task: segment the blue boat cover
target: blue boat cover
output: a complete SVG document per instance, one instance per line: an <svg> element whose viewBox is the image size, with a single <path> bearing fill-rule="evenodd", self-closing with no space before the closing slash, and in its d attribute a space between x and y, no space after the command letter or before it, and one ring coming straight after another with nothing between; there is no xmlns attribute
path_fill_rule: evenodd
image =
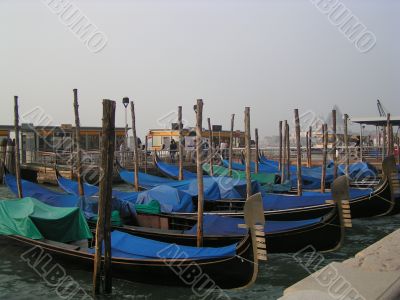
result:
<svg viewBox="0 0 400 300"><path fill-rule="evenodd" d="M204 194L204 199L208 201L218 200L223 199L221 193L220 194L219 184L214 179L210 177L205 177L207 178L203 178ZM198 195L198 188L197 179L195 180L192 179L187 181L188 184L185 186L179 187L179 190L183 191L193 197L197 197ZM229 189L234 189L231 185Z"/></svg>
<svg viewBox="0 0 400 300"><path fill-rule="evenodd" d="M245 224L244 220L240 218L236 218L224 217L216 215L207 215L209 214L203 216L203 233L206 235L244 235L247 233L247 229L239 228L238 224ZM271 234L284 231L288 231L297 229L316 224L320 222L322 218L317 218L313 219L296 221L268 221L265 223L264 232L268 234ZM197 233L197 223L189 230L184 231L185 234L193 234L193 235Z"/></svg>
<svg viewBox="0 0 400 300"><path fill-rule="evenodd" d="M195 247L176 245L143 238L118 231L113 231L111 234L111 251L112 257L117 258L140 259L160 260L167 259L186 259L203 260L210 259L231 257L236 255L236 250L237 244L221 247L211 248L213 247ZM87 251L92 254L95 254L95 249L92 248Z"/></svg>
<svg viewBox="0 0 400 300"><path fill-rule="evenodd" d="M332 199L331 193L329 192L324 193L308 191L304 191L302 196L268 193L262 193L263 197L264 210L279 210L306 207L325 204L325 200ZM246 194L246 183L237 179L233 179L228 177L209 177L204 178L205 194L205 199L209 201L221 199L244 199ZM197 197L197 184L196 180L176 181L176 182L184 184L177 189L193 197ZM372 189L349 189L351 199L353 199L365 196L369 196L373 191ZM252 181L253 191L260 191L260 187L257 181ZM174 200L174 203L182 203L182 200ZM145 203L149 203L152 198L147 198ZM159 197L158 201L162 204L161 202L164 197ZM167 205L171 205L170 204L167 199ZM215 187L217 182L218 189ZM183 207L187 208L189 207L184 205ZM130 172L133 176L133 172ZM174 187L169 185L167 186Z"/></svg>
<svg viewBox="0 0 400 300"><path fill-rule="evenodd" d="M151 189L141 192L125 192L113 190L113 196L123 201L128 201L137 204L148 204L153 200L158 201L162 212L166 213L175 212L193 212L192 197L198 197L197 180L187 180L185 181L173 181L169 184L157 185ZM213 201L223 199L244 199L246 195L246 182L242 180L234 179L227 177L204 177L204 196L206 201ZM78 186L76 181L60 177L59 180L60 187L66 191L78 196ZM85 187L89 188L93 195L98 195L98 187L86 184ZM252 183L253 192L256 193L260 191L260 185L254 180ZM89 204L93 201L87 201Z"/></svg>
<svg viewBox="0 0 400 300"><path fill-rule="evenodd" d="M80 207L84 213L85 217L90 220L97 217L98 207L98 198L91 196L80 197L75 195L56 192L32 182L25 180L21 180L24 197L29 197L34 198L46 204L56 207ZM136 217L135 207L133 202L126 201L115 198L112 199L112 210L119 212L120 216L124 219L134 220ZM5 174L5 180L6 184L13 194L18 195L16 180L15 176L10 174Z"/></svg>
<svg viewBox="0 0 400 300"><path fill-rule="evenodd" d="M42 202L51 206L60 207L74 207L78 206L79 198L73 195L68 195L64 193L60 193L41 186L32 182L21 179L23 194L24 197L29 197L34 198ZM18 196L18 192L16 180L15 176L10 174L5 174L5 182L10 190L14 195Z"/></svg>
<svg viewBox="0 0 400 300"><path fill-rule="evenodd" d="M312 170L309 170L307 175L307 172L303 172L302 175L303 184L303 188L308 189L315 189L320 187L320 176L315 175ZM280 174L278 167L274 165L267 165L259 164L259 171L269 174ZM297 184L297 178L293 175L297 173L296 172L296 168L291 165L291 186L296 188ZM238 170L245 171L245 165L240 163L232 162L232 168ZM331 176L327 175L327 182L329 183L333 178L333 172ZM229 162L226 160L222 160L224 167L228 167ZM251 162L251 169L253 173L255 169L255 162Z"/></svg>
<svg viewBox="0 0 400 300"><path fill-rule="evenodd" d="M349 165L349 175L352 180L360 180L364 179L368 177L375 177L378 173L377 169L372 165L366 162L357 162ZM302 166L302 176L304 172L304 174L312 177L321 177L322 170L321 166L308 167ZM260 159L261 164L269 166L278 168L279 164L278 162L273 160L268 160L263 155ZM327 166L327 179L332 180L333 173L333 169L334 165L333 161L330 161ZM345 164L338 164L338 175L340 176L345 174ZM291 166L290 169L293 174L296 170L296 166Z"/></svg>
<svg viewBox="0 0 400 300"><path fill-rule="evenodd" d="M232 199L245 198L246 194L246 182L243 180L234 179L226 177L214 177L206 176L203 178L204 186L204 200L210 201L224 199ZM198 196L197 185L197 179L188 179L179 181L142 173L139 172L139 185L144 186L148 189L150 189L160 185L166 185L185 192L194 197ZM121 170L120 173L120 177L126 182L133 185L134 176L133 171ZM252 192L256 193L260 191L260 186L256 181L252 181Z"/></svg>
<svg viewBox="0 0 400 300"><path fill-rule="evenodd" d="M61 176L57 177L57 181L60 188L64 190L66 192L74 195L79 196L78 187L78 182L73 180L68 179ZM97 186L86 183L83 183L84 191L85 196L93 196L98 195L99 189Z"/></svg>
<svg viewBox="0 0 400 300"><path fill-rule="evenodd" d="M78 197L73 195L69 195L52 191L37 184L24 180L22 180L24 196L29 196L37 199L49 205L61 207L81 207L88 219L95 217L97 213L97 197ZM192 183L189 190L177 190L169 186L163 186L153 191L144 192L144 194L137 203L146 204L153 200L157 200L163 208L164 212L189 212L193 211L192 201L191 196L197 196L197 184ZM332 199L331 192L324 193L304 191L302 196L291 195L269 194L263 195L263 200L264 210L278 210L296 208L325 204L325 200ZM113 198L113 210L118 210L122 218L134 218L136 214L134 206L136 202L124 201L117 198ZM207 178L205 181L205 187L210 180L214 180L214 185L210 184L209 196L213 193L219 194L225 183L216 184L216 180L227 180L223 177L217 177L215 178ZM373 191L372 189L357 189L353 188L349 190L351 200L361 197L370 196ZM6 174L6 183L14 194L18 194L14 175ZM213 200L218 200L222 198L217 197ZM243 191L245 191L245 185L243 185ZM255 181L254 184L259 185Z"/></svg>
<svg viewBox="0 0 400 300"><path fill-rule="evenodd" d="M140 172L138 172L139 184L142 188L149 189L162 184L169 184L175 182L175 180L170 179L162 177L152 175ZM122 180L129 184L133 185L134 183L134 174L132 171L128 171L124 169L119 170L119 174Z"/></svg>
<svg viewBox="0 0 400 300"><path fill-rule="evenodd" d="M321 176L322 172L322 168L318 167L312 168L302 167L302 173L303 185L310 189L315 187L314 183L318 183L316 187L320 186ZM259 169L262 171L276 169L275 173L280 173L278 166L274 164L273 166L263 164L259 164ZM333 173L333 169L327 168L326 173L326 182L329 183L333 182L334 177ZM295 179L296 184L297 186L297 179L294 175L296 174L297 168L296 166L290 166L291 177ZM251 161L251 168L255 170L255 163Z"/></svg>
<svg viewBox="0 0 400 300"><path fill-rule="evenodd" d="M353 180L361 180L370 177L376 177L377 171L375 167L368 163L362 162L358 162L349 165L349 177ZM315 189L320 187L322 168L320 167L311 167L313 168L302 167L302 175L303 187L306 189ZM277 162L263 159L259 165L259 169L261 172L279 174L278 164ZM326 170L326 183L329 184L333 182L334 178L334 171L331 162ZM291 165L290 168L292 187L297 187L296 166ZM232 168L239 170L245 170L245 166L244 164L232 162ZM340 176L345 174L345 165L341 164L338 167L338 175ZM251 161L251 169L253 173L255 169L255 163ZM223 164L227 167L229 163L227 160L223 160Z"/></svg>
<svg viewBox="0 0 400 300"><path fill-rule="evenodd" d="M163 173L175 179L178 179L179 177L179 167L175 165L170 164L160 161L156 161L156 165L161 171ZM196 174L191 172L184 169L183 168L183 173L184 179L196 179L197 177L197 175Z"/></svg>
<svg viewBox="0 0 400 300"><path fill-rule="evenodd" d="M280 210L313 206L325 204L325 201L333 198L330 192L323 193L317 192L308 191L304 191L302 196L292 195L270 194L263 196L263 204L264 210ZM370 196L373 191L372 189L358 189L352 188L349 189L350 201L361 197Z"/></svg>
<svg viewBox="0 0 400 300"><path fill-rule="evenodd" d="M260 159L260 164L266 165L268 166L275 167L277 170L279 167L279 162L274 160L270 160L265 157L266 156L261 156ZM322 167L320 166L314 166L310 167L302 166L302 170L312 170L321 172ZM328 169L329 168L333 167L333 161L329 161L327 165ZM295 170L296 166L290 166L294 169L291 170Z"/></svg>
<svg viewBox="0 0 400 300"><path fill-rule="evenodd" d="M159 202L161 210L161 212L165 213L180 212L193 212L194 210L192 199L192 196L182 191L176 189L165 185L161 185L149 190L140 193L137 199L136 204L148 204L152 201L155 200Z"/></svg>
<svg viewBox="0 0 400 300"><path fill-rule="evenodd" d="M78 185L77 181L65 178L60 176L57 180L58 180L59 187L63 189L66 193L72 194L79 197ZM126 201L130 202L135 203L138 196L140 192L131 192L121 191L113 189L112 191L112 195L120 200ZM85 196L98 196L99 191L99 187L84 182L84 190Z"/></svg>

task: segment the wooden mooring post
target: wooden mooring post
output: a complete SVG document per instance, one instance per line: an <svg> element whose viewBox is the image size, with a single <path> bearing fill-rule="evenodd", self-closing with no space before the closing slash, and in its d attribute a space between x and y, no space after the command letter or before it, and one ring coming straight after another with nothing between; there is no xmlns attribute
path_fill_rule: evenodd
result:
<svg viewBox="0 0 400 300"><path fill-rule="evenodd" d="M285 120L283 126L283 143L282 156L281 175L281 183L283 183L286 181L287 177L286 171L287 157L287 145L286 147L287 140L286 136L287 132L287 127L286 129L287 121L288 120Z"/></svg>
<svg viewBox="0 0 400 300"><path fill-rule="evenodd" d="M148 165L147 167L148 150L148 135L146 135L145 138L145 143L144 158L144 171L147 175L147 169Z"/></svg>
<svg viewBox="0 0 400 300"><path fill-rule="evenodd" d="M230 137L229 140L229 163L228 172L228 176L232 176L232 171L233 147L233 138L234 124L235 114L232 114L231 117Z"/></svg>
<svg viewBox="0 0 400 300"><path fill-rule="evenodd" d="M282 150L283 145L282 140L283 136L282 138L282 121L279 121L279 171L282 171L282 161L283 157L282 152L283 148Z"/></svg>
<svg viewBox="0 0 400 300"><path fill-rule="evenodd" d="M310 167L309 158L309 133L307 130L306 135L306 153L307 163L307 167Z"/></svg>
<svg viewBox="0 0 400 300"><path fill-rule="evenodd" d="M328 135L328 128L327 124L323 124L322 127L323 147L323 158L322 163L321 182L321 193L325 193L326 177L327 157Z"/></svg>
<svg viewBox="0 0 400 300"><path fill-rule="evenodd" d="M383 124L382 129L382 133L381 131L382 139L382 162L386 156L387 152L386 145L387 147L387 141L386 128Z"/></svg>
<svg viewBox="0 0 400 300"><path fill-rule="evenodd" d="M333 111L332 109L332 129L333 137L332 152L334 167L333 174L335 180L338 176L338 171L337 152L337 116L335 108Z"/></svg>
<svg viewBox="0 0 400 300"><path fill-rule="evenodd" d="M399 132L400 128L398 126L397 139L397 163L400 164L400 139Z"/></svg>
<svg viewBox="0 0 400 300"><path fill-rule="evenodd" d="M15 174L15 146L14 148L15 142L10 139L7 140L6 152L6 156L5 165L8 170L11 174Z"/></svg>
<svg viewBox="0 0 400 300"><path fill-rule="evenodd" d="M16 179L18 194L18 198L22 198L23 196L22 186L21 179L20 158L20 142L19 144L20 138L19 122L18 103L18 96L14 96L14 120L15 142L15 171Z"/></svg>
<svg viewBox="0 0 400 300"><path fill-rule="evenodd" d="M391 139L390 141L391 153L390 151L391 155L394 155L394 151L395 147L394 148L395 140L393 129L393 125L391 123L390 126L390 135Z"/></svg>
<svg viewBox="0 0 400 300"><path fill-rule="evenodd" d="M251 178L251 144L250 113L250 107L245 107L244 126L245 124L245 159L246 181L246 190L247 198L248 198L252 195Z"/></svg>
<svg viewBox="0 0 400 300"><path fill-rule="evenodd" d="M350 156L349 150L348 131L348 120L349 116L346 114L344 114L344 135L345 153L345 174L348 178L349 176L349 172Z"/></svg>
<svg viewBox="0 0 400 300"><path fill-rule="evenodd" d="M386 139L387 143L386 148L387 146L386 152L387 150L386 154L387 156L391 155L392 151L391 146L392 146L391 137L391 131L390 127L391 123L390 124L391 116L389 112L387 115L386 133L387 138Z"/></svg>
<svg viewBox="0 0 400 300"><path fill-rule="evenodd" d="M183 140L183 132L182 113L182 106L178 106L178 117L179 135L179 139L178 144L179 150L178 148L179 162L179 173L178 178L179 180L183 180L184 179L183 166L183 156L184 148L183 150L184 145Z"/></svg>
<svg viewBox="0 0 400 300"><path fill-rule="evenodd" d="M134 167L134 187L135 191L139 191L139 178L138 174L139 170L139 161L138 148L138 144L136 130L135 108L133 100L130 102L131 108L132 125L133 137L134 142L133 140Z"/></svg>
<svg viewBox="0 0 400 300"><path fill-rule="evenodd" d="M295 124L296 142L297 166L297 195L300 196L302 195L302 166L301 151L300 130L300 121L298 108L294 110L295 120Z"/></svg>
<svg viewBox="0 0 400 300"><path fill-rule="evenodd" d="M360 161L363 161L363 126L364 125L360 124L360 129L359 142L360 140L359 149L359 157ZM357 152L357 149L356 150Z"/></svg>
<svg viewBox="0 0 400 300"><path fill-rule="evenodd" d="M286 167L287 175L287 179L290 180L290 173L291 159L290 142L290 127L288 123L286 123L286 142L287 150L286 148L287 154L287 162Z"/></svg>
<svg viewBox="0 0 400 300"><path fill-rule="evenodd" d="M204 194L203 171L202 166L203 154L202 127L203 99L198 99L195 107L196 117L196 159L197 181L198 188L197 219L197 247L202 247L203 243L203 210Z"/></svg>
<svg viewBox="0 0 400 300"><path fill-rule="evenodd" d="M78 192L80 196L84 196L84 188L82 174L82 165L81 158L82 160L81 144L80 123L79 112L78 95L78 91L77 89L73 89L74 99L74 104L75 126L75 140L76 156L77 175L78 187Z"/></svg>
<svg viewBox="0 0 400 300"><path fill-rule="evenodd" d="M210 172L210 176L214 176L214 171L213 173L214 167L213 169L214 162L214 158L213 133L211 122L210 118L207 118L209 134L209 151L208 149L209 155Z"/></svg>
<svg viewBox="0 0 400 300"><path fill-rule="evenodd" d="M3 139L1 142L0 147L0 183L3 184L4 182L4 167L6 163L7 144L7 139Z"/></svg>
<svg viewBox="0 0 400 300"><path fill-rule="evenodd" d="M312 126L309 126L309 132L308 136L309 140L309 158L308 156L309 163L309 167L312 167Z"/></svg>
<svg viewBox="0 0 400 300"><path fill-rule="evenodd" d="M116 105L115 101L107 100L103 100L102 139L100 178L99 192L98 211L98 217L96 231L93 283L94 293L98 294L100 293L102 265L102 246L104 240L104 292L108 294L112 292L112 281L111 262L112 258L111 251L111 215L112 193L112 185L115 145L115 109Z"/></svg>
<svg viewBox="0 0 400 300"><path fill-rule="evenodd" d="M255 128L255 173L258 174L259 172L259 141L258 128Z"/></svg>

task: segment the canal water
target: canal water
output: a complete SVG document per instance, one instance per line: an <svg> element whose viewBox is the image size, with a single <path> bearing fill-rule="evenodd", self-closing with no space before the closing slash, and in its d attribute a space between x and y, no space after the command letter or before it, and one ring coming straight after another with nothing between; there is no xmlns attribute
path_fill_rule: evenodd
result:
<svg viewBox="0 0 400 300"><path fill-rule="evenodd" d="M17 247L8 245L5 239L0 239L0 299L62 299L57 294L56 288L50 286L32 269L21 258L22 250ZM296 261L291 254L269 254L267 263L260 266L259 278L253 286L247 289L235 291L226 291L226 295L233 299L278 299L282 294L284 289L308 275L307 271L300 265ZM346 236L344 246L338 251L331 253L323 253L325 265L333 261L341 261L346 259L400 227L400 216L392 216L388 217L372 218L361 220L353 220L353 227ZM167 299L200 299L188 288L181 288L158 286L156 281L151 285L137 284L120 280L114 279L112 296L104 296L100 299L135 299L140 300ZM75 267L58 262L65 268L68 275L78 282L81 288L90 295L91 291L91 273L80 271ZM6 187L0 185L0 198L14 198ZM82 294L80 293L72 299L82 299ZM211 295L207 299L212 299Z"/></svg>

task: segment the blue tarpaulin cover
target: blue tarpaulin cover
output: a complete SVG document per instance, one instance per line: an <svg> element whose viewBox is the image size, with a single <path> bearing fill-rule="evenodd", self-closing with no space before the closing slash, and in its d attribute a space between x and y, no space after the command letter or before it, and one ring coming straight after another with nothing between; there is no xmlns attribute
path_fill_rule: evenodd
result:
<svg viewBox="0 0 400 300"><path fill-rule="evenodd" d="M203 178L204 184L204 199L208 201L224 199L232 199L245 198L246 194L246 182L243 180L234 179L226 177L214 177L206 176ZM160 185L166 185L185 192L194 197L198 195L197 188L197 179L188 179L180 181L176 180L172 180L161 177L145 174L147 176L140 176L144 174L139 172L139 178L140 186L145 186L150 189ZM133 184L134 176L133 171L120 170L120 177L127 183ZM256 193L260 191L260 186L256 181L252 181L252 192Z"/></svg>
<svg viewBox="0 0 400 300"><path fill-rule="evenodd" d="M60 187L66 192L74 195L79 196L78 185L77 181L72 180L62 177L58 177L58 183ZM120 191L113 189L112 192L113 197L115 197L121 200L131 202L135 202L138 196L139 192L133 192ZM84 182L84 192L85 196L98 196L99 191L99 187Z"/></svg>
<svg viewBox="0 0 400 300"><path fill-rule="evenodd" d="M352 180L361 180L370 177L374 177L377 175L377 171L375 167L368 163L362 162L358 162L349 165L349 175ZM320 187L322 168L320 167L302 167L302 175L303 187L306 189L315 189ZM261 172L279 174L281 173L278 168L278 162L261 158L260 160L259 169ZM330 184L334 180L332 164L331 162L326 170L326 183ZM291 165L290 168L292 186L297 186L296 166ZM231 164L233 169L241 170L245 170L245 165L243 164L235 162ZM344 175L345 171L345 165L341 164L338 167L338 176ZM255 169L255 163L251 161L251 169L253 173ZM227 160L223 160L223 164L227 167L229 162Z"/></svg>
<svg viewBox="0 0 400 300"><path fill-rule="evenodd" d="M76 181L70 180L60 176L61 177L57 177L57 181L59 186L66 192L77 196L79 195L78 188L78 182ZM83 183L84 193L85 196L91 196L98 195L99 189L97 186L86 183Z"/></svg>
<svg viewBox="0 0 400 300"><path fill-rule="evenodd" d="M81 207L87 218L93 218L97 213L98 197L80 197L56 192L26 180L22 180L24 195L35 198L49 205L60 207ZM191 190L191 194L184 190L178 190L168 186L161 186L152 191L147 191L137 194L139 195L143 194L140 198L140 204L145 204L152 200L157 200L163 208L164 212L193 212L192 196L197 194L197 185L192 183ZM304 207L325 204L325 200L332 199L331 192L324 193L304 191L302 196L275 194L263 194L263 200L264 210L279 210ZM137 200L131 202L113 198L113 210L118 210L122 218L134 218L136 214L135 211L135 204ZM371 189L355 189L353 188L349 190L351 200L361 197L368 196L374 191ZM14 194L18 194L14 175L6 174L6 183ZM221 193L222 184L217 185L215 181L210 183L209 195ZM216 178L208 178L205 182L219 178ZM243 189L245 192L245 184Z"/></svg>
<svg viewBox="0 0 400 300"><path fill-rule="evenodd" d="M136 202L136 204L148 204L155 200L159 202L161 210L161 212L165 213L178 212L193 212L194 210L192 200L192 196L186 193L165 185L160 185L150 190L146 191L140 193Z"/></svg>
<svg viewBox="0 0 400 300"><path fill-rule="evenodd" d="M263 202L264 210L281 210L295 208L306 207L325 204L325 201L333 198L330 192L323 193L317 192L308 191L304 191L302 196L293 195L267 194L263 196ZM349 191L350 197L350 201L360 197L370 196L373 190L371 189L360 189L351 188Z"/></svg>
<svg viewBox="0 0 400 300"><path fill-rule="evenodd" d="M366 162L357 162L349 165L349 175L352 180L361 180L367 177L375 177L378 173L377 169L372 165ZM307 167L303 166L302 169L302 176L304 172L304 174L311 177L315 177L320 178L322 171L322 166ZM278 169L279 163L273 160L269 160L262 156L260 159L260 164ZM329 161L327 168L327 178L331 182L333 179L333 168L334 166L333 161ZM340 176L345 174L345 164L338 164L338 175ZM297 166L290 166L291 172L294 174L296 171Z"/></svg>
<svg viewBox="0 0 400 300"><path fill-rule="evenodd" d="M191 259L200 260L218 258L231 257L236 255L236 248L237 244L221 247L211 248L213 247L195 247L172 244L156 241L139 237L118 231L113 231L111 234L111 251L112 257L117 258L146 259L162 260L163 259ZM94 248L87 251L92 254L96 253Z"/></svg>
<svg viewBox="0 0 400 300"><path fill-rule="evenodd" d="M175 165L170 164L160 161L156 161L156 166L165 174L173 178L178 179L179 175L179 167ZM195 179L197 178L197 174L183 169L183 173L184 179Z"/></svg>
<svg viewBox="0 0 400 300"><path fill-rule="evenodd" d="M162 184L170 184L175 182L175 180L170 179L162 177L152 175L140 172L138 172L139 181L139 185L144 188L149 189ZM133 185L134 183L134 174L132 171L128 171L123 169L119 171L119 174L122 180L129 184Z"/></svg>
<svg viewBox="0 0 400 300"><path fill-rule="evenodd" d="M80 207L84 213L87 219L91 219L97 217L98 207L98 197L88 197L90 196L81 197L70 194L66 194L53 191L37 184L26 180L22 180L23 194L26 197L32 197L46 204L57 207ZM134 202L125 201L113 197L112 204L112 211L118 211L121 217L127 219L134 219L136 216L135 206L134 208ZM18 195L15 175L6 174L5 179L7 185L11 191L16 195Z"/></svg>
<svg viewBox="0 0 400 300"><path fill-rule="evenodd" d="M247 229L237 227L240 224L245 224L244 220L240 218L223 217L216 215L204 215L203 220L203 233L206 235L244 235L247 233ZM321 218L317 218L313 219L296 221L268 221L265 223L264 232L267 233L274 233L282 231L287 231L302 228L311 225L319 223L321 220ZM190 230L186 230L185 234L197 234L197 225L194 225Z"/></svg>

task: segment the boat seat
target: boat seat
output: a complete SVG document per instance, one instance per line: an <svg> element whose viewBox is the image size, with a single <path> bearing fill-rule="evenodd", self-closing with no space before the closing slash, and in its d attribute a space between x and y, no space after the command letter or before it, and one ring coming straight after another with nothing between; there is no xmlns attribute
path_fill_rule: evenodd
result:
<svg viewBox="0 0 400 300"><path fill-rule="evenodd" d="M65 243L63 243L51 240L43 239L42 241L47 244L55 246L69 250L78 250L82 247L78 246Z"/></svg>

